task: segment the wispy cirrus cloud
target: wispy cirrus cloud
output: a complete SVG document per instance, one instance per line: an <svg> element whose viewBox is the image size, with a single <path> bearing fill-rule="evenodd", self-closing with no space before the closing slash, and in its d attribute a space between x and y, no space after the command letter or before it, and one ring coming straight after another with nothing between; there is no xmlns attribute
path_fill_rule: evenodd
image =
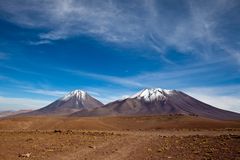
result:
<svg viewBox="0 0 240 160"><path fill-rule="evenodd" d="M34 75L43 76L44 74L34 71L28 70L30 69L25 69L18 67L7 65L1 64L0 67L14 71L22 73Z"/></svg>
<svg viewBox="0 0 240 160"><path fill-rule="evenodd" d="M195 85L193 82L196 81L197 83L196 85L202 85L210 83L214 84L216 82L225 82L239 77L238 74L224 73L226 72L222 70L225 68L225 64L230 58L223 58L203 63L197 63L184 66L175 66L173 67L151 72L142 72L138 74L133 75L119 76L115 76L104 74L95 73L78 70L62 68L55 68L58 70L80 77L86 77L90 78L94 80L98 80L108 82L111 84L116 84L120 85L124 87L143 88L152 87L163 87L170 88L173 86L178 88L185 87L189 86L188 82L191 82L191 85ZM216 72L222 72L222 74L212 74ZM203 83L199 83L200 80Z"/></svg>
<svg viewBox="0 0 240 160"><path fill-rule="evenodd" d="M31 45L38 45L49 44L53 43L49 40L41 40L37 41L29 41L28 43Z"/></svg>
<svg viewBox="0 0 240 160"><path fill-rule="evenodd" d="M125 96L126 98L126 95L130 95L135 92L130 89L122 88L117 88L107 87L101 86L103 87L85 87L82 89L88 92L88 93L102 102L102 103L107 104L107 103L121 99Z"/></svg>
<svg viewBox="0 0 240 160"><path fill-rule="evenodd" d="M46 106L46 105L50 103L50 101L38 99L26 98L10 97L8 97L0 96L0 110L11 110L28 109L35 109Z"/></svg>
<svg viewBox="0 0 240 160"><path fill-rule="evenodd" d="M215 87L198 87L186 88L182 90L186 92L186 93L204 102L214 106L217 107L227 110L228 110L240 113L240 101L239 96L240 98L240 91L239 93L240 87L240 85L229 85L231 86Z"/></svg>
<svg viewBox="0 0 240 160"><path fill-rule="evenodd" d="M25 82L18 80L14 78L8 76L0 75L0 81L6 82L14 84L22 85L27 84Z"/></svg>
<svg viewBox="0 0 240 160"><path fill-rule="evenodd" d="M0 52L0 60L5 60L9 58L9 54L2 52Z"/></svg>
<svg viewBox="0 0 240 160"><path fill-rule="evenodd" d="M234 58L236 55L235 50L239 50L239 30L240 22L237 15L240 15L240 4L238 0L204 1L192 1L188 0L172 1L167 2L163 1L151 0L131 1L127 2L114 0L106 1L78 1L74 0L34 1L28 1L22 2L14 0L0 3L0 12L2 18L10 21L22 26L32 28L45 28L44 32L40 33L38 42L30 42L35 45L49 43L50 41L69 38L84 35L90 36L105 41L115 43L122 45L144 45L160 53L165 60L171 62L164 56L169 48L174 48L183 53L192 53L200 55L205 58L210 58L224 56L230 56Z"/></svg>
<svg viewBox="0 0 240 160"><path fill-rule="evenodd" d="M40 89L32 88L28 87L23 90L26 92L37 94L46 95L57 97L59 97L63 96L69 92L66 91L54 90Z"/></svg>
<svg viewBox="0 0 240 160"><path fill-rule="evenodd" d="M88 77L93 79L100 80L113 83L115 84L119 84L125 86L130 86L140 87L143 85L140 83L132 80L128 77L124 78L123 77L115 76L108 75L95 73L85 72L80 70L64 69L58 69L60 70L74 75L79 76Z"/></svg>

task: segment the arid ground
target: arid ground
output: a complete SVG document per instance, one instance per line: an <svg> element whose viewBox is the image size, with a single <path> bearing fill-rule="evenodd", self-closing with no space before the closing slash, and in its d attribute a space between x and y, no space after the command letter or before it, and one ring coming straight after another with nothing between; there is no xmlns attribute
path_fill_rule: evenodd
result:
<svg viewBox="0 0 240 160"><path fill-rule="evenodd" d="M96 159L115 160L128 159L137 160L152 159L156 160L163 159L214 159L218 160L223 159L229 160L240 159L240 121L221 121L189 116L141 116L136 117L108 117L90 118L68 117L24 117L6 118L0 120L0 160L30 159L43 160L75 160Z"/></svg>

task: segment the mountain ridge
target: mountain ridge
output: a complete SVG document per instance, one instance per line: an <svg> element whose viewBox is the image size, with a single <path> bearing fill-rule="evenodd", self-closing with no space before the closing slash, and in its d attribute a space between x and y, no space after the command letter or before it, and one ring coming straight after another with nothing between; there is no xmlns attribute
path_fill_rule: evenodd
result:
<svg viewBox="0 0 240 160"><path fill-rule="evenodd" d="M189 115L200 116L208 118L217 119L240 119L240 114L234 112L228 111L223 110L212 106L198 100L188 95L183 92L175 90L167 90L159 88L146 88L135 94L124 99L111 102L99 108L94 109L89 111L85 110L73 113L72 116L111 116L134 115L165 115L176 114Z"/></svg>
<svg viewBox="0 0 240 160"><path fill-rule="evenodd" d="M47 106L31 112L20 114L26 116L48 116L53 115L62 116L78 116L82 117L105 116L121 116L144 115L142 116L151 115L186 115L197 116L215 119L226 119L231 120L240 119L240 114L233 112L220 109L207 104L196 99L190 96L183 92L176 90L170 90L158 88L146 88L130 96L123 99L116 100L105 105L96 99L90 96L88 93L81 90L75 90L62 97L48 105Z"/></svg>

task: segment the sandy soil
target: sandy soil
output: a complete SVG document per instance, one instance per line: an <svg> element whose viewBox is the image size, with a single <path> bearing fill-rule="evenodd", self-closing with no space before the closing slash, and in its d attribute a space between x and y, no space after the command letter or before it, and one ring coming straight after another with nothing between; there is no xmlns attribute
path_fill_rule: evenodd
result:
<svg viewBox="0 0 240 160"><path fill-rule="evenodd" d="M81 129L92 130L108 130L112 131L133 130L147 130L147 131L151 130L172 129L180 129L185 128L192 129L196 128L197 129L201 128L202 129L232 128L240 128L240 121L223 121L191 116L128 116L123 117L80 117L82 118L76 117L16 117L6 118L0 119L0 130L50 130L59 129L68 130L66 129L74 130L78 129L83 130Z"/></svg>
<svg viewBox="0 0 240 160"><path fill-rule="evenodd" d="M193 131L184 130L178 131L171 131L167 130L161 131L122 131L118 132L96 131L57 131L0 131L0 156L2 160L26 159L25 155L30 153L30 157L28 159L42 160L43 159L55 160L57 159L62 160L93 159L111 160L138 159L201 159L235 159L240 158L240 131L235 130L233 131L207 131L209 130Z"/></svg>
<svg viewBox="0 0 240 160"><path fill-rule="evenodd" d="M39 118L15 118L0 120L0 160L30 159L37 160L97 160L148 160L171 159L191 159L195 160L208 159L214 159L219 160L223 159L230 160L240 159L240 131L239 122L221 122L209 120L209 124L206 119L202 120L198 119L192 120L188 117L184 118L154 117L130 117L126 118L120 117L111 117L100 119L99 118L87 119L75 118L71 120L67 119L63 125L64 122L57 123L56 120L64 120L65 117ZM182 122L182 124L174 128L169 128L163 125L172 125L173 121ZM84 123L82 130L78 123ZM162 129L156 122L162 123ZM194 128L190 120L196 124ZM75 126L75 129L68 129ZM71 127L66 127L68 123ZM89 128L86 130L87 123ZM124 126L122 120L125 124L125 128ZM142 125L135 125L139 123ZM219 126L221 123L223 127ZM27 124L31 122L31 125Z"/></svg>

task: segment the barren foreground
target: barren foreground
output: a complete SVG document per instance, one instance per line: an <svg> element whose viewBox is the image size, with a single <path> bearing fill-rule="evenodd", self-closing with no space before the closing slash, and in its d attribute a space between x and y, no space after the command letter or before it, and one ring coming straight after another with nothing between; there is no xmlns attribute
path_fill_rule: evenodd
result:
<svg viewBox="0 0 240 160"><path fill-rule="evenodd" d="M0 120L0 160L28 159L45 160L45 159L54 160L67 160L96 159L115 160L128 159L132 160L151 159L218 159L240 159L240 137L239 122L215 121L197 118L187 117L123 117L93 118L89 119L79 118L72 118L57 117L47 118L40 117L36 118L16 118ZM179 124L178 126L170 128L164 126L168 125ZM81 128L79 123L83 121L86 123ZM59 124L54 121L61 120ZM122 124L125 120L129 123ZM65 122L71 126L64 125ZM162 124L162 129L158 124ZM86 130L86 124L89 128ZM138 123L143 124L138 126ZM122 128L119 126L126 126Z"/></svg>

